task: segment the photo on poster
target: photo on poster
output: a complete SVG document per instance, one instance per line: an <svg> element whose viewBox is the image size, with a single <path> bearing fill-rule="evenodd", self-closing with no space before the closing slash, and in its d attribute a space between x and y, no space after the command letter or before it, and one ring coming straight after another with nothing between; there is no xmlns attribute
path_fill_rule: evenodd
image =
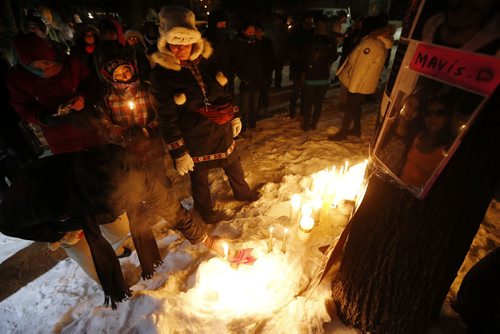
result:
<svg viewBox="0 0 500 334"><path fill-rule="evenodd" d="M468 127L475 113L485 98L482 96L436 80L422 76L412 71L404 71L405 79L393 96L393 102L384 120L374 152L375 159L385 167L386 171L400 183L409 189L418 197L424 197L458 145L463 133Z"/></svg>
<svg viewBox="0 0 500 334"><path fill-rule="evenodd" d="M498 23L500 19L500 7L497 0L451 0L433 1L427 0L423 6L411 35L410 39L416 40L428 43L490 55L499 55L500 49L500 31L498 27Z"/></svg>

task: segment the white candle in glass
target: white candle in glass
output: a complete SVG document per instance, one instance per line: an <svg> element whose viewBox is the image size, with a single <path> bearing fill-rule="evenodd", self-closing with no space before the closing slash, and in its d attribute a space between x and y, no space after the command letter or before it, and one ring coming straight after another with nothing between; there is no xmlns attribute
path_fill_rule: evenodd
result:
<svg viewBox="0 0 500 334"><path fill-rule="evenodd" d="M268 248L269 252L272 252L273 248L273 229L272 225L269 229L269 235Z"/></svg>
<svg viewBox="0 0 500 334"><path fill-rule="evenodd" d="M294 194L293 196L292 194L290 205L290 224L294 224L298 219L298 214L300 209L301 203L301 199L300 195L296 194Z"/></svg>
<svg viewBox="0 0 500 334"><path fill-rule="evenodd" d="M307 240L314 226L314 221L312 217L308 216L303 216L300 221L299 226L298 232L298 236L300 240Z"/></svg>
<svg viewBox="0 0 500 334"><path fill-rule="evenodd" d="M285 228L284 233L282 245L282 252L285 253L286 253L286 246L287 240L288 228Z"/></svg>
<svg viewBox="0 0 500 334"><path fill-rule="evenodd" d="M305 205L302 207L301 214L302 212L302 217L311 217L312 211L312 210L311 206L307 205Z"/></svg>
<svg viewBox="0 0 500 334"><path fill-rule="evenodd" d="M320 213L323 203L322 199L320 196L316 196L311 202L312 212L312 216L315 221L319 221Z"/></svg>

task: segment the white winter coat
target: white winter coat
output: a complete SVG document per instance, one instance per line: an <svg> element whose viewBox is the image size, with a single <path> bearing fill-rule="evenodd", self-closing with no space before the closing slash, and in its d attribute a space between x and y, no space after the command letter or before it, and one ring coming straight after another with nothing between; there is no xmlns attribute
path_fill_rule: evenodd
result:
<svg viewBox="0 0 500 334"><path fill-rule="evenodd" d="M368 95L374 93L376 90L379 79L384 66L389 49L392 47L393 41L392 35L394 30L389 26L384 28L374 31L362 39L349 55L344 63L338 70L336 74L349 92Z"/></svg>

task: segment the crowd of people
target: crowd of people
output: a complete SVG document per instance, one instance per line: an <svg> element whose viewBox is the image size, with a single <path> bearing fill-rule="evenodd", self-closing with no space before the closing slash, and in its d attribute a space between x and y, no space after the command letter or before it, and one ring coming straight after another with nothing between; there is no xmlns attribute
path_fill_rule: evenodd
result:
<svg viewBox="0 0 500 334"><path fill-rule="evenodd" d="M316 130L325 95L331 83L329 70L338 56L338 43L345 43L343 54L348 53L337 73L347 93L343 129L330 140L346 139L348 134L360 135L361 102L364 96L374 92L392 42L392 28L380 16L361 19L345 36L340 27L347 17L343 11L336 20L306 15L290 30L281 17L277 17L269 31L256 21L241 19L237 36L230 37L225 12L212 12L203 35L196 25L194 12L182 7L168 6L159 11L159 26L147 21L141 31L126 29L115 18L104 18L96 25L81 24L74 27L74 37L65 37L48 22L50 9L28 11L23 31L11 40L17 62L9 69L9 54L5 52L2 58L2 113L11 113L11 127L19 126L19 121L36 126L41 130L52 155L41 158L39 150L21 147L19 137L2 130L2 167L9 171L9 184L3 187L0 211L0 231L9 236L50 243L52 248L62 247L103 288L107 300L113 307L131 294L120 269L117 257L130 255L130 250L121 246L130 232L139 257L144 278L150 277L161 260L150 226L160 215L171 228L179 230L192 244L203 243L215 252L222 253L221 240L210 236L205 226L227 218L223 212L214 209L208 176L210 169L223 168L236 200L252 203L259 198L258 186L252 189L245 179L235 141L242 133L255 129L260 110L268 112L270 86L281 88L283 65L289 62L292 85L289 114L294 119L299 96L303 131ZM164 159L169 155L179 176L189 174L195 212L185 211L175 197L175 190L166 174ZM369 69L369 75L356 72L358 68ZM239 100L235 99L236 86L239 90ZM348 130L353 119L354 129Z"/></svg>

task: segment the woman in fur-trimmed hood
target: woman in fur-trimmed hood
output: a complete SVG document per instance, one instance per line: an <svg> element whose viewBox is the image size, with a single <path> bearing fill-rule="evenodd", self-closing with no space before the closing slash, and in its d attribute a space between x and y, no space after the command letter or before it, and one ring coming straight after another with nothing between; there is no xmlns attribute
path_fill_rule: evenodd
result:
<svg viewBox="0 0 500 334"><path fill-rule="evenodd" d="M158 51L151 56L156 64L151 73L151 90L153 106L158 114L160 131L175 165L176 170L181 176L189 173L195 207L207 223L212 223L221 220L222 213L214 212L208 182L208 169L221 166L227 175L234 194L237 200L252 201L253 195L244 177L239 158L235 151L234 137L238 135L241 129L241 123L231 102L232 92L227 85L228 80L217 68L215 64L208 60L212 52L210 44L202 38L200 32L196 29L194 13L182 7L172 6L161 8L160 17Z"/></svg>

